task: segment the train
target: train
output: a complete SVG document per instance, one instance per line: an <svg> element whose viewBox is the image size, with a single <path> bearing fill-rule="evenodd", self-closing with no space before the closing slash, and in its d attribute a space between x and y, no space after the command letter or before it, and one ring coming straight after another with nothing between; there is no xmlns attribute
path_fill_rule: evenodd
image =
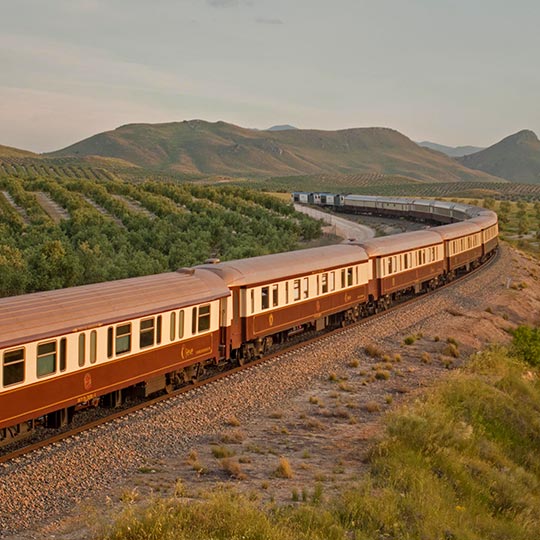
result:
<svg viewBox="0 0 540 540"><path fill-rule="evenodd" d="M356 212L418 219L426 222L426 229L358 242L354 238L335 245L222 262L214 258L196 266L160 274L35 293L0 299L0 447L29 435L38 424L57 429L69 423L77 410L98 405L117 407L129 396L145 396L168 391L201 378L212 365L219 369L231 363L242 364L263 356L271 347L307 330L321 331L326 328L349 324L373 313L384 310L403 297L425 293L486 261L498 249L498 217L493 211L461 204L422 200L296 192L291 200Z"/></svg>

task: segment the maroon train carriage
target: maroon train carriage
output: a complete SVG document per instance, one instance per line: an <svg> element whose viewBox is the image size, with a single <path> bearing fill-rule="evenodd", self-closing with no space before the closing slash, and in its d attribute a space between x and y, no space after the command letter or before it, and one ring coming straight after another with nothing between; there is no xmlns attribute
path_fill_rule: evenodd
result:
<svg viewBox="0 0 540 540"><path fill-rule="evenodd" d="M476 224L468 222L461 222L440 226L434 230L444 239L444 251L446 271L446 279L449 280L454 278L457 272L463 270L468 271L472 265L474 268L480 261L483 255L482 234L481 230Z"/></svg>
<svg viewBox="0 0 540 540"><path fill-rule="evenodd" d="M0 299L0 444L16 438L30 428L33 420L43 416L48 426L57 427L68 421L75 407L95 401L101 396L113 407L120 401L122 389L128 388L139 393L150 394L182 380L194 377L204 363L221 361L220 340L220 318L231 292L215 274L207 271L190 269L182 271L116 281Z"/></svg>
<svg viewBox="0 0 540 540"><path fill-rule="evenodd" d="M370 277L370 266L366 252L357 245L336 245L200 266L221 277L231 290L233 303L231 332L228 341L232 357L241 361L262 355L276 338L279 342L292 334L310 327L320 330L327 326L358 318L367 300L367 287Z"/></svg>
<svg viewBox="0 0 540 540"><path fill-rule="evenodd" d="M483 247L482 262L486 260L490 255L498 246L498 218L496 213L489 210L481 210L476 217L467 220L467 223L474 223L482 230L482 241Z"/></svg>
<svg viewBox="0 0 540 540"><path fill-rule="evenodd" d="M444 246L441 236L434 231L423 230L379 238L359 243L367 252L373 266L373 274L374 278L370 284L369 294L377 300L377 309L387 309L394 299L398 299L403 293L410 292L418 293L436 287L445 268L444 253Z"/></svg>

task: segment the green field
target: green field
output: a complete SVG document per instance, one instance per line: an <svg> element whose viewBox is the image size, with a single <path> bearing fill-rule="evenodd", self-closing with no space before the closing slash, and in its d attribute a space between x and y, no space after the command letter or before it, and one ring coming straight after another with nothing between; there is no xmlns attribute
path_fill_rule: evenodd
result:
<svg viewBox="0 0 540 540"><path fill-rule="evenodd" d="M211 256L227 260L296 249L300 242L312 240L321 234L320 223L294 211L290 205L264 193L240 187L179 184L150 181L135 184L128 182L98 178L72 178L68 176L30 179L0 175L0 295L5 296L162 272L200 263Z"/></svg>

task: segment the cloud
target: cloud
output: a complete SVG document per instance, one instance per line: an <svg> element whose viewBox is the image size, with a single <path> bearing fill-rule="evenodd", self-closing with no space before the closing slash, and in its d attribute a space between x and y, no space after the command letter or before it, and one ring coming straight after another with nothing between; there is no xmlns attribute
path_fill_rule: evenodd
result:
<svg viewBox="0 0 540 540"><path fill-rule="evenodd" d="M255 19L256 23L260 24L275 25L279 25L284 24L284 21L280 19L276 18L264 18L263 17Z"/></svg>

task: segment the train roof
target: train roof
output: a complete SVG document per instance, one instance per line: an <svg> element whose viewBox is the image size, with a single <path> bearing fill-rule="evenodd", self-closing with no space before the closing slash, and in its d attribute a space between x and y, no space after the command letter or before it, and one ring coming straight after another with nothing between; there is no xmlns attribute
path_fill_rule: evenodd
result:
<svg viewBox="0 0 540 540"><path fill-rule="evenodd" d="M356 264L368 261L368 256L364 249L356 245L349 245L340 244L334 245L243 259L213 264L203 265L196 267L209 270L219 275L229 286L247 286L271 282L294 277L312 272L321 272L337 267Z"/></svg>
<svg viewBox="0 0 540 540"><path fill-rule="evenodd" d="M494 225L498 223L498 218L496 213L492 211L483 209L485 210L480 211L476 216L468 220L469 223L474 223L478 225L482 230L489 227Z"/></svg>
<svg viewBox="0 0 540 540"><path fill-rule="evenodd" d="M66 334L91 328L209 301L230 295L230 291L219 278L210 272L189 269L186 271L172 272L36 293L0 299L0 349L31 341Z"/></svg>
<svg viewBox="0 0 540 540"><path fill-rule="evenodd" d="M458 238L464 236L481 232L480 226L479 228L477 224L467 221L462 222L458 222L441 226L437 226L435 230L445 240L450 240Z"/></svg>
<svg viewBox="0 0 540 540"><path fill-rule="evenodd" d="M429 246L442 243L442 237L433 230L423 230L403 233L384 237L380 237L359 243L371 257L383 256Z"/></svg>

